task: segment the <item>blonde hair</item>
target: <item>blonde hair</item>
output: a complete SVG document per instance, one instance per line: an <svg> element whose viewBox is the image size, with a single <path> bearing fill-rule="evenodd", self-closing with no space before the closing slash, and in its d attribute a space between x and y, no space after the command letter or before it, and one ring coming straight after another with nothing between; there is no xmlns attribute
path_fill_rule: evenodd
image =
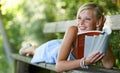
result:
<svg viewBox="0 0 120 73"><path fill-rule="evenodd" d="M92 2L91 3L87 3L81 6L78 11L77 13L77 17L78 17L80 12L87 9L91 9L95 11L94 12L96 19L99 19L102 15L103 17L103 8L97 4Z"/></svg>

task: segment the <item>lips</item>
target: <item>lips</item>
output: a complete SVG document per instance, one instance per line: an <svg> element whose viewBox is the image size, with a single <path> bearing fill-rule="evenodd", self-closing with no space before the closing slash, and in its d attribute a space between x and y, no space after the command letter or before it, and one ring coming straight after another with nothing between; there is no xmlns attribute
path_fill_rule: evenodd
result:
<svg viewBox="0 0 120 73"><path fill-rule="evenodd" d="M79 26L80 30L86 30L86 27L84 26Z"/></svg>

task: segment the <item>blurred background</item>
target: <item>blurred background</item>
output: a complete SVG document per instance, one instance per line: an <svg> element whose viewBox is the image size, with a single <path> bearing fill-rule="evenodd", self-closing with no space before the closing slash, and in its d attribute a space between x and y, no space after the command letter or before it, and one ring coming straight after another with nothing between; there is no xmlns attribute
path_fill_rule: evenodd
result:
<svg viewBox="0 0 120 73"><path fill-rule="evenodd" d="M0 0L0 73L14 73L14 68L13 61L10 57L10 54L13 53L18 53L19 49L21 48L21 44L24 42L31 42L35 44L35 45L39 45L49 40L58 38L62 38L63 35L53 34L44 34L42 30L45 23L60 21L71 20L77 19L76 18L77 9L83 4L89 2L95 2L99 4L103 7L105 11L105 15L113 15L120 14L120 0ZM110 44L112 47L112 49L116 58L116 62L114 66L114 68L120 69L120 31L118 30L114 31L113 30L112 35L110 40Z"/></svg>

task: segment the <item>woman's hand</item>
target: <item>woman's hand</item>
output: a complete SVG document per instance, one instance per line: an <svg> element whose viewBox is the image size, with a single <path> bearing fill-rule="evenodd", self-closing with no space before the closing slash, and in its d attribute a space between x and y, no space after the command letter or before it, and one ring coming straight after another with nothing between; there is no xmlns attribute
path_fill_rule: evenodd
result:
<svg viewBox="0 0 120 73"><path fill-rule="evenodd" d="M94 53L90 56L86 58L85 59L85 65L89 65L97 62L103 58L104 56L104 54L100 52L95 52L97 53Z"/></svg>

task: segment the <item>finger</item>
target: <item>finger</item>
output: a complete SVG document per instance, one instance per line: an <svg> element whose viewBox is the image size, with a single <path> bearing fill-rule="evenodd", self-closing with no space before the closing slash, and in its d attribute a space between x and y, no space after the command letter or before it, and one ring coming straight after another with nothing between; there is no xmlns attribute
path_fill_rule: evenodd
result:
<svg viewBox="0 0 120 73"><path fill-rule="evenodd" d="M100 54L100 56L94 61L96 62L100 60L104 57L104 54Z"/></svg>
<svg viewBox="0 0 120 73"><path fill-rule="evenodd" d="M103 54L99 52L100 53L98 53L93 57L91 61L93 62L91 63L95 63L98 59L99 61L99 57Z"/></svg>
<svg viewBox="0 0 120 73"><path fill-rule="evenodd" d="M90 56L87 58L86 59L89 64L93 63L93 62L95 58L100 52L96 52L94 53Z"/></svg>
<svg viewBox="0 0 120 73"><path fill-rule="evenodd" d="M94 59L96 56L97 55L101 52L96 52L94 53L90 56L86 58L86 62L88 65L93 63L94 61Z"/></svg>
<svg viewBox="0 0 120 73"><path fill-rule="evenodd" d="M94 53L89 57L93 58L101 52L96 52Z"/></svg>

